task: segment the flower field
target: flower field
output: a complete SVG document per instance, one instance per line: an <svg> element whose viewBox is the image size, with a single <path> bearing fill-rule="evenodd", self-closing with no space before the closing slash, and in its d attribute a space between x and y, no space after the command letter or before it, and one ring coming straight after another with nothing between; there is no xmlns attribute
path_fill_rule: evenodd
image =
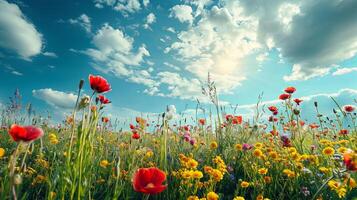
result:
<svg viewBox="0 0 357 200"><path fill-rule="evenodd" d="M171 120L173 112L169 109L153 124L149 120L139 116L123 131L114 130L108 126L111 120L102 109L111 101L102 94L111 92L111 86L103 77L90 75L88 81L80 81L78 89L78 99L73 111L61 125L54 127L38 119L34 116L19 114L16 108L9 108L3 112L1 118L2 126L0 132L0 199L154 199L212 200L223 199L237 200L250 199L265 200L302 199L357 199L357 134L355 105L337 105L331 109L332 117L325 117L318 112L318 102L315 102L316 114L316 122L306 122L301 120L299 106L305 102L295 96L295 87L287 87L279 97L282 106L271 106L264 108L269 117L264 119L248 120L239 115L223 113L213 85L203 91L216 107L217 113L207 118L197 118L191 123L186 123L184 119L175 122ZM83 84L89 84L93 93L89 97L82 95ZM257 121L265 121L264 126Z"/></svg>

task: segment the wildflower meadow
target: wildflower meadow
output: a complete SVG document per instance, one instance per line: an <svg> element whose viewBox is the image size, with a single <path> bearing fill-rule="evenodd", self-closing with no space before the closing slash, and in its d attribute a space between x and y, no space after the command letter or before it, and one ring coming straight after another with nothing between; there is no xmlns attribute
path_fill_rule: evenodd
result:
<svg viewBox="0 0 357 200"><path fill-rule="evenodd" d="M236 113L224 113L214 83L210 83L201 91L210 98L217 111L204 118L197 118L189 123L182 119L173 120L174 111L169 107L159 115L154 124L145 117L138 116L123 129L117 130L109 125L113 120L102 110L112 102L104 95L116 92L105 78L91 74L87 80L81 80L77 88L78 98L71 114L59 125L53 126L49 122L27 112L30 108L20 108L15 100L2 111L0 137L0 199L99 199L141 199L214 200L223 199L236 200L253 199L259 200L308 199L318 200L357 199L357 133L355 105L340 105L336 101L336 106L330 109L333 117L326 117L319 113L319 102L313 102L316 109L316 121L307 122L301 119L300 106L305 103L296 94L299 88L290 87L283 89L282 94L276 94L280 105L264 107L257 103L257 111L253 120L249 120ZM83 86L91 86L90 96L83 95ZM268 114L268 118L261 118L261 110Z"/></svg>

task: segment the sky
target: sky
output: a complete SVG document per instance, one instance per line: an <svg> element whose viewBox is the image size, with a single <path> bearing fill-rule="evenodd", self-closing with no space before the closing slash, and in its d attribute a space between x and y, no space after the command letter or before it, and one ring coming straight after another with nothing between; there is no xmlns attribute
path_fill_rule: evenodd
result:
<svg viewBox="0 0 357 200"><path fill-rule="evenodd" d="M54 119L60 119L74 107L79 79L87 80L83 93L91 94L88 79L89 74L100 75L106 78L112 86L112 91L105 95L113 102L107 109L108 113L112 118L127 119L138 115L163 112L167 105L175 105L178 112L192 113L198 99L204 106L209 107L209 100L201 92L202 85L206 82L208 73L216 84L220 99L225 106L238 105L237 113L248 116L252 113L252 107L258 100L258 95L263 93L263 102L268 105L274 102L286 86L293 86L297 88L296 96L305 100L302 107L306 117L313 116L313 101L321 101L322 112L330 113L334 104L329 97L334 96L341 104L354 104L357 97L357 0L317 0L313 1L275 0L175 0L166 1L152 0L51 0L23 1L0 0L0 92L0 105L6 105L8 99L18 87L23 98L23 102L31 102L39 114L48 111L54 115Z"/></svg>

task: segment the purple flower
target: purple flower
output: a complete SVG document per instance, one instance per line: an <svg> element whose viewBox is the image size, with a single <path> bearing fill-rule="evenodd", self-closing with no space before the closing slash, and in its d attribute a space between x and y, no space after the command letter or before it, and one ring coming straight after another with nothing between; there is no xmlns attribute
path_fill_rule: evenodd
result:
<svg viewBox="0 0 357 200"><path fill-rule="evenodd" d="M252 149L252 145L245 143L242 145L243 150L248 150Z"/></svg>

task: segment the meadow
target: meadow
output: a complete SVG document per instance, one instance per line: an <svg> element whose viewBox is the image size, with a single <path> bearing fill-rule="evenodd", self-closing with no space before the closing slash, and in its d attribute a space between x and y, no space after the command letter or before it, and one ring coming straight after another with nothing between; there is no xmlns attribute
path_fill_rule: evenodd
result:
<svg viewBox="0 0 357 200"><path fill-rule="evenodd" d="M136 199L211 200L224 199L235 200L254 199L258 200L309 199L318 200L357 199L357 140L356 111L354 105L340 105L336 101L336 107L331 109L330 117L323 116L318 111L318 102L313 103L316 109L316 122L302 122L299 106L305 102L294 96L296 88L292 87L285 88L279 98L284 106L271 106L262 108L270 116L266 119L261 119L261 113L257 112L253 120L244 119L242 116L223 112L213 83L209 83L203 90L215 107L215 114L204 118L195 118L191 124L184 119L172 122L173 112L169 109L160 116L160 120L153 122L149 119L139 116L122 131L112 129L110 124L114 119L108 118L102 109L111 102L103 94L111 91L110 85L103 77L90 75L88 82L81 80L78 87L78 99L73 111L59 126L53 126L47 121L32 115L29 107L23 108L17 106L16 98L2 111L0 137L0 199ZM90 85L93 92L91 96L81 95L84 83Z"/></svg>

